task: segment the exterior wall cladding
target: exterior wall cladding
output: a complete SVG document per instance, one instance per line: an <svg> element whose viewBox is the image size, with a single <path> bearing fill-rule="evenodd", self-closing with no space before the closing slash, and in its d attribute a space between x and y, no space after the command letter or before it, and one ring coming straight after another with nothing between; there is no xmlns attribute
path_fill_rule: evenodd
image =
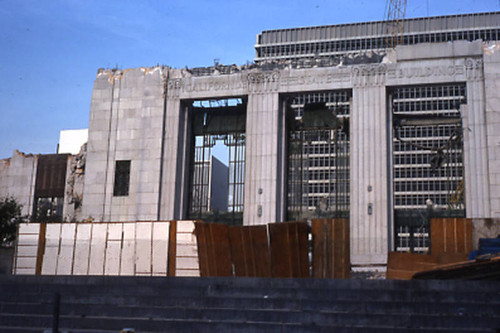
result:
<svg viewBox="0 0 500 333"><path fill-rule="evenodd" d="M344 179L342 187L336 187L333 174L342 169L328 164L325 178L332 187L320 190L312 186L313 179L305 183L303 197L313 197L312 193L320 192L330 199L342 198L343 212L350 218L352 265L384 265L389 250L394 249L395 212L396 208L451 210L473 217L500 217L500 46L499 42L500 12L406 20L403 44L394 50L385 49L381 22L269 31L257 35L255 64L240 67L219 65L205 68L179 69L161 67L98 71L91 102L88 147L81 218L91 217L98 221L124 221L185 219L189 210L192 143L192 106L194 101L238 98L245 101L246 109L243 225L265 224L289 219L290 181L293 150L290 143L292 123L300 121L309 99L333 96L323 104L334 113L343 105L344 111L338 112L336 120L344 122L349 134L332 138L333 146L343 142L343 154L321 151L317 157L338 160L343 156ZM116 161L130 161L129 195L113 195ZM423 170L441 157L434 169L445 168L451 173L436 176ZM321 200L304 198L305 213L321 205ZM305 139L302 149L309 148L323 139ZM311 173L316 165L301 168L302 175ZM396 118L407 123L396 128ZM332 195L333 188L344 195ZM408 161L399 159L408 152ZM402 177L403 171L416 174Z"/></svg>

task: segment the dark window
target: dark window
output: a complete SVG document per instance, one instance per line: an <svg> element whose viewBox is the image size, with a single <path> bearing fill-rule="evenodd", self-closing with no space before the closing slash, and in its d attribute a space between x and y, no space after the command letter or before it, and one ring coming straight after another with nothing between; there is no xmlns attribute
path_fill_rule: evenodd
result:
<svg viewBox="0 0 500 333"><path fill-rule="evenodd" d="M129 192L130 174L130 160L126 161L116 161L115 170L114 190L113 195L116 196L128 196Z"/></svg>

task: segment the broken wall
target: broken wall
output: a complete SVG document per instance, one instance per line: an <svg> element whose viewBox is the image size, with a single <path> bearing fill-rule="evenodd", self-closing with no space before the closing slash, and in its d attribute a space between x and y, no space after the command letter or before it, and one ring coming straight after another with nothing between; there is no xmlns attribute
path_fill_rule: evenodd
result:
<svg viewBox="0 0 500 333"><path fill-rule="evenodd" d="M25 154L16 150L11 158L0 160L0 198L9 197L14 197L18 203L22 205L22 215L27 216L32 215L33 211L37 164L38 160L38 156L30 154Z"/></svg>
<svg viewBox="0 0 500 333"><path fill-rule="evenodd" d="M91 218L97 221L158 220L159 188L161 177L160 167L162 159L162 139L164 135L164 70L161 66L153 68L139 68L127 70L99 70L94 84L89 121L89 134L87 148L87 158L84 189L82 219ZM117 196L113 194L114 178L116 161L130 161L129 196Z"/></svg>

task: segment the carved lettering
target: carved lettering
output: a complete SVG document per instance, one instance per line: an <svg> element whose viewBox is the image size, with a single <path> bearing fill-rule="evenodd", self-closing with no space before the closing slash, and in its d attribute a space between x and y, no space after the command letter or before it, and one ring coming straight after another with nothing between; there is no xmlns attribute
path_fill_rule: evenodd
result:
<svg viewBox="0 0 500 333"><path fill-rule="evenodd" d="M455 76L463 74L464 70L463 66L449 65L451 66L431 66L419 67L397 68L393 68L388 70L388 77L392 79L413 78L420 78L436 76Z"/></svg>

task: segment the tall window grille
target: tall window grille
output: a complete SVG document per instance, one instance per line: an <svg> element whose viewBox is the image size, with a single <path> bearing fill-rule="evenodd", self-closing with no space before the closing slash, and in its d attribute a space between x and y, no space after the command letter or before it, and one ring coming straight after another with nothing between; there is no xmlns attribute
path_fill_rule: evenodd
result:
<svg viewBox="0 0 500 333"><path fill-rule="evenodd" d="M460 107L466 100L466 84L448 84L443 85L400 87L392 89L393 146L393 197L395 224L395 247L397 251L426 252L430 245L430 217L465 216L464 197L462 121Z"/></svg>
<svg viewBox="0 0 500 333"><path fill-rule="evenodd" d="M287 100L288 132L288 167L287 220L296 220L320 217L348 217L350 201L350 178L349 159L350 149L349 126L351 91L328 91L324 92L306 93L289 96Z"/></svg>
<svg viewBox="0 0 500 333"><path fill-rule="evenodd" d="M246 141L245 128L246 104L240 100L217 100L215 101L200 101L193 103L192 114L193 150L191 164L190 189L190 201L188 211L188 218L195 219L201 219L207 222L218 222L233 225L241 225L243 217L245 162L245 145Z"/></svg>

